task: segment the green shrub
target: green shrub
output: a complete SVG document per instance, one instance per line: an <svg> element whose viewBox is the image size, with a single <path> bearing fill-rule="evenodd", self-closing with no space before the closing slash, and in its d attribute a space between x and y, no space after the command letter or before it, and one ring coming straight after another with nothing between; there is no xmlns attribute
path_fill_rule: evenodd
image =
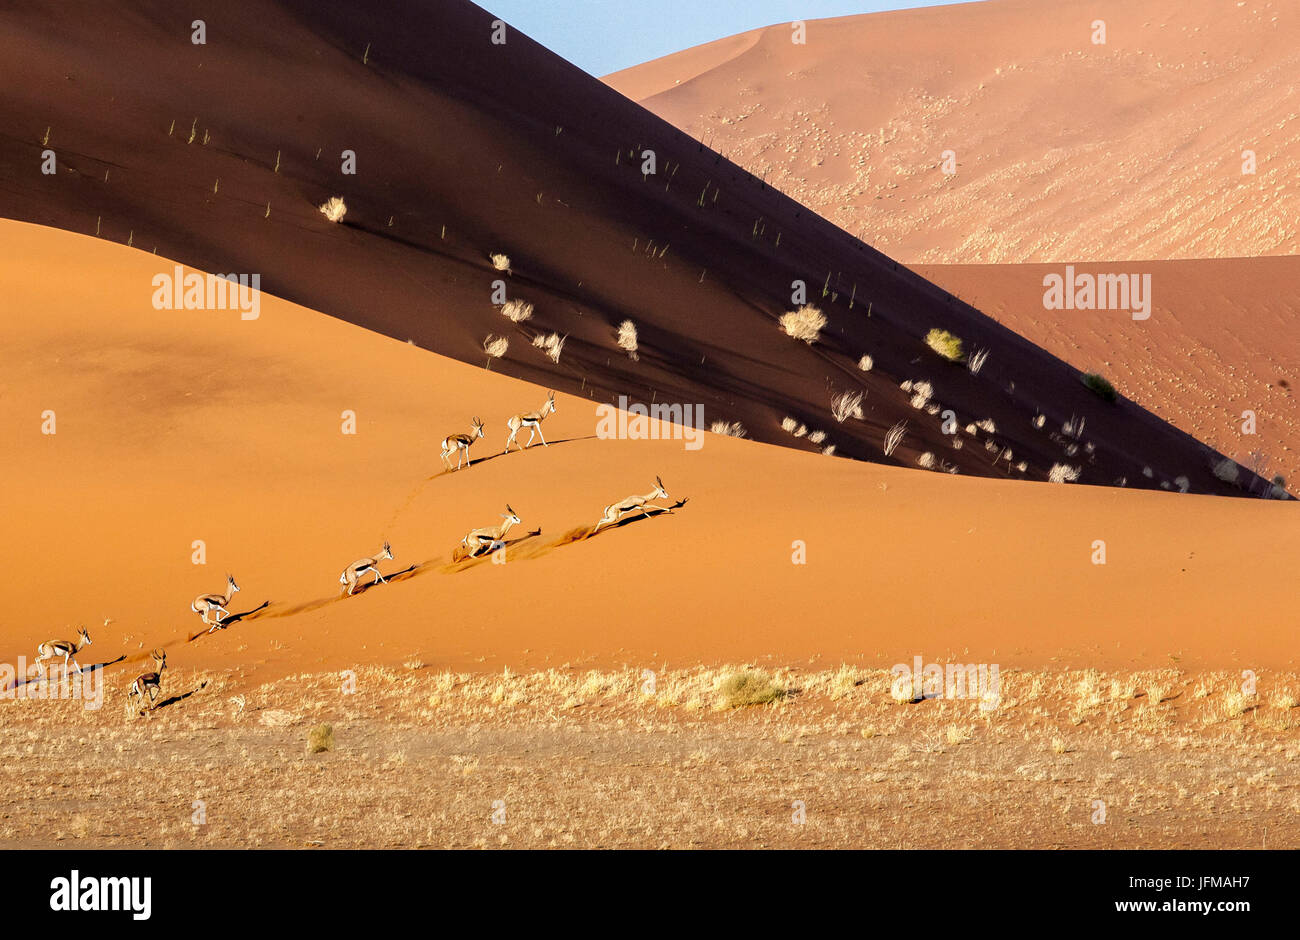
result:
<svg viewBox="0 0 1300 940"><path fill-rule="evenodd" d="M1118 399L1118 394L1113 386L1108 380L1098 373L1087 373L1082 376L1081 380L1088 388L1105 401L1114 402Z"/></svg>
<svg viewBox="0 0 1300 940"><path fill-rule="evenodd" d="M962 361L964 357L962 340L948 331L935 328L930 330L925 339L927 346L946 359L952 362Z"/></svg>

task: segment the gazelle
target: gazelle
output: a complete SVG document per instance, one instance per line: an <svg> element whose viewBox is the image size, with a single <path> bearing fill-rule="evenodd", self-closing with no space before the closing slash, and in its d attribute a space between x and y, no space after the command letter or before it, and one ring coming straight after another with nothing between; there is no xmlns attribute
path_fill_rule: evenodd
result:
<svg viewBox="0 0 1300 940"><path fill-rule="evenodd" d="M540 437L544 446L548 446L541 431L541 421L556 410L555 393L551 391L545 404L536 411L518 414L510 418L507 423L509 434L504 452L508 454L510 445L516 442L516 437L520 430L525 427L530 430L530 437L527 443L520 448L524 449L532 444L535 435Z"/></svg>
<svg viewBox="0 0 1300 940"><path fill-rule="evenodd" d="M387 583L377 569L377 564L384 559L392 560L394 558L389 542L385 540L382 550L374 557L369 557L360 559L348 566L340 576L339 583L348 585L347 595L351 596L356 587L361 576L368 571L372 572L375 580L370 583Z"/></svg>
<svg viewBox="0 0 1300 940"><path fill-rule="evenodd" d="M476 439L485 437L483 424L478 417L473 417L472 426L469 434L453 434L443 440L441 446L442 450L441 457L447 469L451 469L449 457L452 452L456 452L458 456L456 469L460 470L462 458L466 461L466 466L472 465L472 459L469 455L469 449Z"/></svg>
<svg viewBox="0 0 1300 940"><path fill-rule="evenodd" d="M666 499L670 498L664 487L660 478L656 475L656 487L652 492L645 495L632 495L619 502L605 507L602 517L592 530L591 535L595 534L602 525L616 523L627 513L639 511L648 518L650 509L659 510L668 513L672 512L672 508L649 503L650 500L658 498Z"/></svg>
<svg viewBox="0 0 1300 940"><path fill-rule="evenodd" d="M498 544L504 544L504 537L513 526L522 523L519 517L507 503L506 512L501 515L505 521L501 525L497 526L479 528L472 531L461 541L466 548L470 557L475 556L486 544L490 550L494 550Z"/></svg>
<svg viewBox="0 0 1300 940"><path fill-rule="evenodd" d="M149 708L152 710L160 692L161 680L161 675L166 666L166 652L161 649L153 649L152 656L155 666L154 671L140 675L132 683L128 692L128 701L135 696L140 696L143 705L147 696Z"/></svg>
<svg viewBox="0 0 1300 940"><path fill-rule="evenodd" d="M200 613L204 624L209 626L208 634L219 628L224 628L223 617L230 615L227 606L233 597L234 593L241 590L232 575L227 575L227 588L225 594L209 594L201 595L192 602L192 610ZM217 615L215 622L209 620L208 614L213 612Z"/></svg>
<svg viewBox="0 0 1300 940"><path fill-rule="evenodd" d="M36 663L41 679L46 678L45 662L61 655L64 657L64 671L66 675L69 660L77 667L78 674L83 670L74 657L83 647L92 643L87 631L83 626L78 629L78 638L75 642L66 640L53 640L42 643L38 647Z"/></svg>

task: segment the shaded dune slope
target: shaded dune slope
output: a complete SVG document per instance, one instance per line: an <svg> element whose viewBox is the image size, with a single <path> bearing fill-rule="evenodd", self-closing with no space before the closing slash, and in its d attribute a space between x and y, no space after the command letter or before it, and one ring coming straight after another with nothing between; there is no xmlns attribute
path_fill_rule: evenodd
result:
<svg viewBox="0 0 1300 940"><path fill-rule="evenodd" d="M10 589L0 593L0 663L32 656L38 643L86 624L94 640L82 663L112 662L106 681L121 692L155 645L165 647L173 670L220 670L218 692L293 674L408 662L471 670L737 662L889 665L912 658L1022 666L1290 668L1295 664L1294 624L1287 615L1297 504L976 479L836 460L711 434L697 451L677 441L604 440L592 436L595 403L563 394L544 427L551 445L500 457L507 415L540 404L546 389L442 357L271 297L255 322L228 312L156 312L135 291L154 259L107 242L32 225L0 222L0 282L15 305L41 314L0 320L6 468L0 495L0 552L7 560ZM659 474L680 510L579 538L605 505L631 492L648 493ZM503 563L453 563L451 552L469 528L496 523L507 502L521 515ZM438 442L478 413L488 426L469 470L441 473ZM381 565L390 582L340 598L339 571L387 540L397 556ZM207 635L189 603L197 594L220 589L227 571L239 580L229 628ZM57 415L57 433L41 434L46 410ZM342 434L344 410L355 413L356 434ZM1106 542L1107 564L1095 565L1097 539ZM807 563L792 563L798 540Z"/></svg>
<svg viewBox="0 0 1300 940"><path fill-rule="evenodd" d="M493 369L599 401L616 399L703 404L707 420L740 421L756 439L812 448L780 430L784 416L823 430L840 455L914 466L925 452L938 455L934 465L980 476L1046 477L1058 461L1077 465L1081 482L1157 488L1185 476L1193 492L1240 493L1212 476L1219 455L1131 403L1105 404L1085 389L1073 369L827 222L511 29L503 45L492 44L493 16L465 2L347 7L291 2L214 2L206 15L207 45L190 44L190 17L161 2L115 3L84 9L17 6L1 11L11 119L0 144L1 209L6 216L102 237L213 271L260 272L265 291L463 361L482 364L488 333L511 337L509 352ZM960 425L990 420L997 430L956 450L935 416L912 408L899 383L931 382L934 402L953 410ZM810 347L776 328L797 279L830 318L821 342ZM979 376L938 359L920 340L936 326L991 354ZM509 293L537 306L532 321L513 327L492 305L492 252L510 255ZM827 412L831 394L864 391L863 418L836 424ZM529 344L541 329L568 336L558 365ZM615 345L615 329L626 318L638 324L640 351L635 362ZM332 194L346 198L349 210L342 225L329 224L315 207ZM904 419L908 435L890 458L881 452L885 431ZM1083 417L1087 441L1069 442L1046 432ZM56 175L38 172L46 147L58 156ZM640 156L654 149L658 173L643 177ZM345 149L356 152L356 175L339 172ZM876 364L867 374L856 367L864 353ZM1029 425L1042 412L1046 431Z"/></svg>

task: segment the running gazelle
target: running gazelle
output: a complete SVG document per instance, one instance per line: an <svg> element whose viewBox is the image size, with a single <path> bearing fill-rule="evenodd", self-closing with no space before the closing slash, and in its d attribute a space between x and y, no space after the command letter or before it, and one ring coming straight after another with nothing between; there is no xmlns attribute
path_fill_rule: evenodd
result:
<svg viewBox="0 0 1300 940"><path fill-rule="evenodd" d="M138 676L132 683L128 692L128 701L138 695L142 706L147 698L149 710L152 710L160 693L161 675L166 666L166 652L160 648L156 648L151 652L155 667L153 671Z"/></svg>
<svg viewBox="0 0 1300 940"><path fill-rule="evenodd" d="M368 571L373 573L375 579L371 583L387 583L377 569L377 564L382 560L394 558L391 548L386 539L381 550L375 557L369 557L360 559L348 566L340 576L339 583L347 585L347 594L351 596L356 587L361 576Z"/></svg>
<svg viewBox="0 0 1300 940"><path fill-rule="evenodd" d="M227 606L233 597L234 593L241 590L232 576L228 574L227 579L227 588L225 594L209 594L201 595L192 602L192 610L201 614L203 623L209 626L208 634L219 628L224 628L223 618L230 615ZM216 612L216 618L215 622L209 620L208 613Z"/></svg>
<svg viewBox="0 0 1300 940"><path fill-rule="evenodd" d="M516 437L520 430L525 427L530 430L530 437L527 444L522 445L520 449L524 449L532 444L535 435L540 437L544 446L548 446L541 429L541 422L550 414L556 410L555 397L555 391L549 391L547 400L542 407L535 411L518 414L510 418L507 423L509 433L504 452L508 454L511 443L516 443Z"/></svg>
<svg viewBox="0 0 1300 940"><path fill-rule="evenodd" d="M84 627L79 627L78 632L78 638L75 642L66 640L51 640L38 645L36 664L40 678L44 678L46 673L45 662L61 655L64 659L64 674L66 675L69 660L77 667L77 672L81 673L82 669L75 659L75 654L79 652L83 647L92 643L87 631Z"/></svg>
<svg viewBox="0 0 1300 940"><path fill-rule="evenodd" d="M470 557L476 556L485 544L491 552L499 545L504 545L504 537L513 526L521 523L520 518L507 503L506 512L502 514L504 521L502 525L478 528L468 533L462 541Z"/></svg>
<svg viewBox="0 0 1300 940"><path fill-rule="evenodd" d="M660 478L656 475L656 488L651 492L645 495L632 495L619 502L605 507L602 517L589 534L594 535L602 525L615 524L627 513L639 511L648 518L650 508L671 514L672 508L649 503L649 500L659 498L666 499L670 498L665 489Z"/></svg>
<svg viewBox="0 0 1300 940"><path fill-rule="evenodd" d="M476 439L485 437L483 424L478 417L473 417L472 426L469 434L452 434L443 440L441 446L442 450L441 457L447 469L451 469L449 457L451 453L456 452L458 456L456 469L460 470L462 458L466 461L466 466L472 465L472 459L469 455L469 449Z"/></svg>

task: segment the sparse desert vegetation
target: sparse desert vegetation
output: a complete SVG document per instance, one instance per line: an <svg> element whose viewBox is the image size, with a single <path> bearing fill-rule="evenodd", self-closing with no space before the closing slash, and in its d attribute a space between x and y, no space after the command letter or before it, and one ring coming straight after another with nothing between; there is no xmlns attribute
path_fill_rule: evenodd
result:
<svg viewBox="0 0 1300 940"><path fill-rule="evenodd" d="M782 315L779 322L782 330L789 336L809 344L815 343L819 339L821 330L825 327L828 321L820 309L812 305L806 304L794 311L788 312Z"/></svg>
<svg viewBox="0 0 1300 940"><path fill-rule="evenodd" d="M1004 670L993 709L978 698L893 699L893 674L886 668L843 665L820 670L743 666L660 670L650 686L639 668L470 673L398 666L359 666L356 695L341 695L337 675L298 675L251 687L236 686L228 676L181 670L176 687L203 691L143 718L129 718L110 701L98 712L71 701L15 701L0 707L0 784L11 797L0 823L0 846L303 847L907 847L919 842L972 847L1260 847L1286 847L1300 838L1300 798L1287 783L1297 773L1300 675L1261 673L1257 696L1244 693L1237 672ZM791 826L789 805L798 798L808 805L807 825ZM154 760L165 750L167 773L122 772ZM1111 807L1105 826L1092 823L1097 798ZM206 825L191 822L194 800L207 802ZM509 807L505 825L490 820L495 799ZM582 753L583 760L556 762L556 754Z"/></svg>
<svg viewBox="0 0 1300 940"><path fill-rule="evenodd" d="M317 208L331 223L341 223L344 219L347 213L347 207L343 198L335 196L328 199L325 203Z"/></svg>
<svg viewBox="0 0 1300 940"><path fill-rule="evenodd" d="M1085 373L1080 381L1100 398L1108 402L1116 402L1118 394L1111 382L1098 373Z"/></svg>
<svg viewBox="0 0 1300 940"><path fill-rule="evenodd" d="M619 325L616 338L618 346L626 352L631 360L639 360L638 347L638 333L635 323L631 320L624 320Z"/></svg>
<svg viewBox="0 0 1300 940"><path fill-rule="evenodd" d="M746 438L748 433L746 428L739 421L731 421L717 420L710 423L710 430L712 433L739 438Z"/></svg>
<svg viewBox="0 0 1300 940"><path fill-rule="evenodd" d="M964 357L962 340L947 330L933 328L926 334L925 341L927 346L942 357L952 362L960 362Z"/></svg>
<svg viewBox="0 0 1300 940"><path fill-rule="evenodd" d="M500 311L503 316L515 323L520 323L531 319L534 311L534 304L518 299L510 299L503 304Z"/></svg>
<svg viewBox="0 0 1300 940"><path fill-rule="evenodd" d="M553 362L559 363L566 338L554 332L547 334L539 334L533 338L533 345L544 351Z"/></svg>

